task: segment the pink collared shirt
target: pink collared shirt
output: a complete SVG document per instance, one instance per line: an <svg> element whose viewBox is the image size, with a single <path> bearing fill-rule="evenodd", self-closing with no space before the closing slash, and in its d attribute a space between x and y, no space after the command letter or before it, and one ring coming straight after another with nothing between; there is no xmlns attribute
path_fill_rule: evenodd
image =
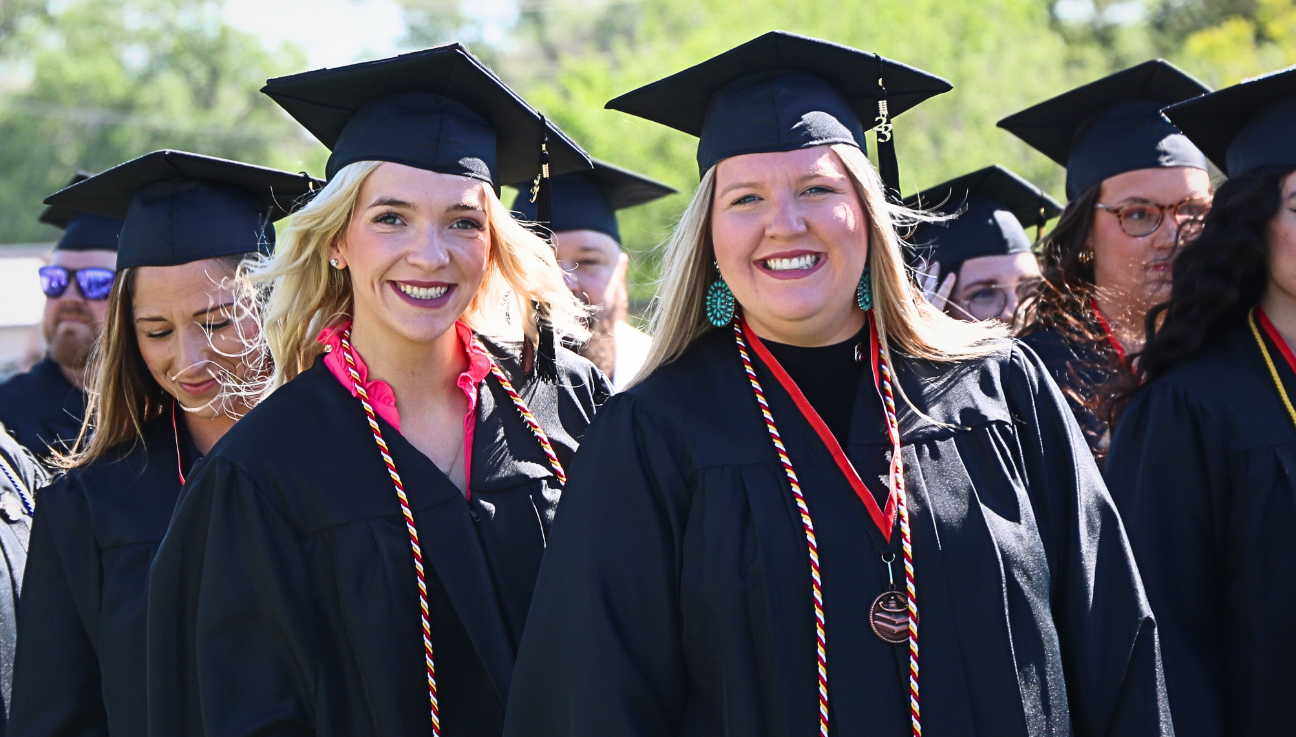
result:
<svg viewBox="0 0 1296 737"><path fill-rule="evenodd" d="M491 357L474 341L472 331L458 320L454 327L468 362L468 368L458 376L456 383L467 399L468 405L463 421L465 484L469 485L471 477L471 455L473 444L478 394L478 386L490 372ZM376 413L395 429L400 432L400 419L393 390L385 381L368 379L367 366L357 351L355 357L357 373ZM341 349L341 336L351 323L347 321L321 332L317 339L325 348L324 364L352 395L357 395ZM467 487L464 494L471 495Z"/></svg>

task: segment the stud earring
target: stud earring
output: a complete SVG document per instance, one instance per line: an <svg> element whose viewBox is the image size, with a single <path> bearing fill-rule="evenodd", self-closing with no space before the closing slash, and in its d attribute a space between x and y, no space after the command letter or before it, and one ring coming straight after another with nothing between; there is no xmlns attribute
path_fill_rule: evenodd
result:
<svg viewBox="0 0 1296 737"><path fill-rule="evenodd" d="M706 310L707 318L714 327L723 327L733 322L735 307L735 299L731 291L718 270L718 264L716 264L717 274L717 279L708 287L706 295Z"/></svg>
<svg viewBox="0 0 1296 737"><path fill-rule="evenodd" d="M873 307L873 297L871 283L870 267L866 265L864 269L857 287L856 295L857 299L857 304L861 310L867 312Z"/></svg>
<svg viewBox="0 0 1296 737"><path fill-rule="evenodd" d="M336 269L339 267L339 261L337 258L333 258L328 261L330 266Z"/></svg>

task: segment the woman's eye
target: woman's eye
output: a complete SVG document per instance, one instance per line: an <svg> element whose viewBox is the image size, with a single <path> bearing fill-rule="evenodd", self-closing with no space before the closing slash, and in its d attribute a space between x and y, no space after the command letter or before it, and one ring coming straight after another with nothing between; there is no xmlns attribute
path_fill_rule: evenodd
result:
<svg viewBox="0 0 1296 737"><path fill-rule="evenodd" d="M402 223L400 216L393 212L386 212L375 218L374 222L386 225L398 225Z"/></svg>
<svg viewBox="0 0 1296 737"><path fill-rule="evenodd" d="M1152 210L1146 207L1135 207L1126 210L1125 215L1126 218L1136 222L1146 222L1152 220L1154 216Z"/></svg>
<svg viewBox="0 0 1296 737"><path fill-rule="evenodd" d="M228 327L232 324L232 320L226 319L221 321L209 323L203 326L207 332L214 332Z"/></svg>
<svg viewBox="0 0 1296 737"><path fill-rule="evenodd" d="M813 186L804 190L803 194L813 195L830 194L835 192L832 189L824 186Z"/></svg>
<svg viewBox="0 0 1296 737"><path fill-rule="evenodd" d="M482 224L471 218L461 218L450 224L451 229L466 230L480 230L483 228Z"/></svg>
<svg viewBox="0 0 1296 737"><path fill-rule="evenodd" d="M758 198L753 194L747 194L735 200L731 203L731 206L735 206L749 204L755 202Z"/></svg>
<svg viewBox="0 0 1296 737"><path fill-rule="evenodd" d="M146 333L146 334L149 339L158 340L163 339L172 334L172 330L166 330L152 332Z"/></svg>

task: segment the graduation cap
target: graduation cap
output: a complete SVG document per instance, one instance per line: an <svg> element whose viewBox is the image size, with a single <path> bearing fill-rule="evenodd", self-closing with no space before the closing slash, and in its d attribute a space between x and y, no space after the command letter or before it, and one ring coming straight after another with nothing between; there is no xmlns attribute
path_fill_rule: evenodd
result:
<svg viewBox="0 0 1296 737"><path fill-rule="evenodd" d="M122 225L122 219L84 213L66 208L50 206L45 209L38 218L39 222L46 223L64 231L54 250L82 251L87 250L107 250L116 251L118 247L118 239ZM63 186L67 187L90 178L92 174L83 171L79 171Z"/></svg>
<svg viewBox="0 0 1296 737"><path fill-rule="evenodd" d="M301 199L324 183L309 176L181 151L163 150L144 155L74 184L46 198L45 204L54 207L124 220L118 245L117 269L141 266L171 266L214 257L253 252L267 253L275 238L272 222L288 215Z"/></svg>
<svg viewBox="0 0 1296 737"><path fill-rule="evenodd" d="M702 174L724 158L745 154L788 151L826 144L847 144L866 149L865 130L878 130L879 172L892 197L898 197L899 181L889 120L927 99L952 89L947 81L916 68L846 46L781 31L772 31L704 62L611 100L605 107L652 120L700 138L697 159Z"/></svg>
<svg viewBox="0 0 1296 737"><path fill-rule="evenodd" d="M647 203L677 192L674 188L644 176L599 160L593 160L593 170L573 172L554 177L551 184L553 205L552 220L549 227L554 232L581 230L592 230L607 234L620 244L621 240L616 211ZM511 208L524 220L536 220L536 207L526 191L520 191Z"/></svg>
<svg viewBox="0 0 1296 737"><path fill-rule="evenodd" d="M911 208L935 210L948 215L958 215L954 220L924 224L917 228L912 241L919 246L929 244L932 260L939 262L944 273L957 273L964 261L978 257L1030 252L1033 244L1024 228L1031 225L1042 228L1045 223L1061 213L1063 206L1041 189L1002 166L993 165L945 182L910 196L904 203Z"/></svg>
<svg viewBox="0 0 1296 737"><path fill-rule="evenodd" d="M1199 149L1159 112L1164 106L1208 93L1210 89L1168 62L1157 58L1072 90L999 121L998 126L1014 134L1067 169L1066 191L1072 199L1112 176L1140 169L1182 167L1206 169L1206 159Z"/></svg>
<svg viewBox="0 0 1296 737"><path fill-rule="evenodd" d="M435 172L471 177L496 185L514 185L571 171L591 168L587 153L521 98L463 46L456 43L386 59L272 79L261 89L332 151L325 171L330 180L343 166L360 161L388 161Z"/></svg>
<svg viewBox="0 0 1296 737"><path fill-rule="evenodd" d="M1252 79L1210 94L1168 107L1164 112L1206 155L1230 177L1235 177L1264 165L1296 165L1296 66Z"/></svg>

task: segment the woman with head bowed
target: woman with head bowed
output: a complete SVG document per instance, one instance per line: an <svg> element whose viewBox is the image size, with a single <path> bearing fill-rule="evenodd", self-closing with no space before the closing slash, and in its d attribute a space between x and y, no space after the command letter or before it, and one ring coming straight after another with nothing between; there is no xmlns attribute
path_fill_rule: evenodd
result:
<svg viewBox="0 0 1296 737"><path fill-rule="evenodd" d="M58 192L46 201L51 205L124 220L102 338L92 366L92 392L86 421L71 454L62 458L68 472L39 493L18 617L18 636L9 734L36 737L83 735L141 735L147 732L145 637L149 567L166 532L185 479L248 409L248 392L263 370L255 348L257 321L235 289L236 273L242 263L268 251L274 241L273 222L318 184L307 176L177 151L158 151L118 166Z"/></svg>
<svg viewBox="0 0 1296 737"><path fill-rule="evenodd" d="M1175 260L1170 298L1147 317L1148 341L1139 361L1139 378L1146 382L1121 416L1105 472L1130 537L1161 632L1168 694L1177 735L1278 734L1290 731L1290 705L1296 698L1296 682L1290 675L1296 649L1291 613L1296 605L1296 478L1296 417L1291 398L1296 395L1296 172L1296 69L1251 80L1167 109L1166 115L1228 174L1198 237Z"/></svg>
<svg viewBox="0 0 1296 737"><path fill-rule="evenodd" d="M1207 93L1209 89L1164 60L1149 61L1082 86L1001 120L998 124L1066 168L1066 191L1069 201L1056 226L1042 241L1043 280L1038 291L1024 301L1022 340L1037 352L1065 395L1100 466L1110 443L1108 398L1113 388L1132 375L1131 356L1142 349L1144 318L1149 310L1168 296L1170 268L1177 248L1210 208L1212 189L1205 155L1159 112L1162 107Z"/></svg>
<svg viewBox="0 0 1296 737"><path fill-rule="evenodd" d="M897 191L889 118L950 87L939 78L870 53L775 31L608 104L699 136L700 185L668 248L652 353L638 383L607 401L575 462L537 585L515 673L505 730L507 735L921 735L1169 735L1156 632L1123 531L1066 403L1033 352L1012 343L996 323L958 321L930 307L906 274L895 223L910 216L883 193ZM878 120L882 181L865 157L865 123Z"/></svg>
<svg viewBox="0 0 1296 737"><path fill-rule="evenodd" d="M332 150L326 186L295 215L273 257L250 275L263 290L265 340L275 364L269 393L205 460L190 480L152 570L149 606L149 732L158 735L499 735L515 657L566 468L596 407L611 390L601 372L561 346L564 339L582 339L583 308L565 286L550 245L515 222L498 198L496 186L589 166L587 156L456 43L400 57L271 80L264 90Z"/></svg>

